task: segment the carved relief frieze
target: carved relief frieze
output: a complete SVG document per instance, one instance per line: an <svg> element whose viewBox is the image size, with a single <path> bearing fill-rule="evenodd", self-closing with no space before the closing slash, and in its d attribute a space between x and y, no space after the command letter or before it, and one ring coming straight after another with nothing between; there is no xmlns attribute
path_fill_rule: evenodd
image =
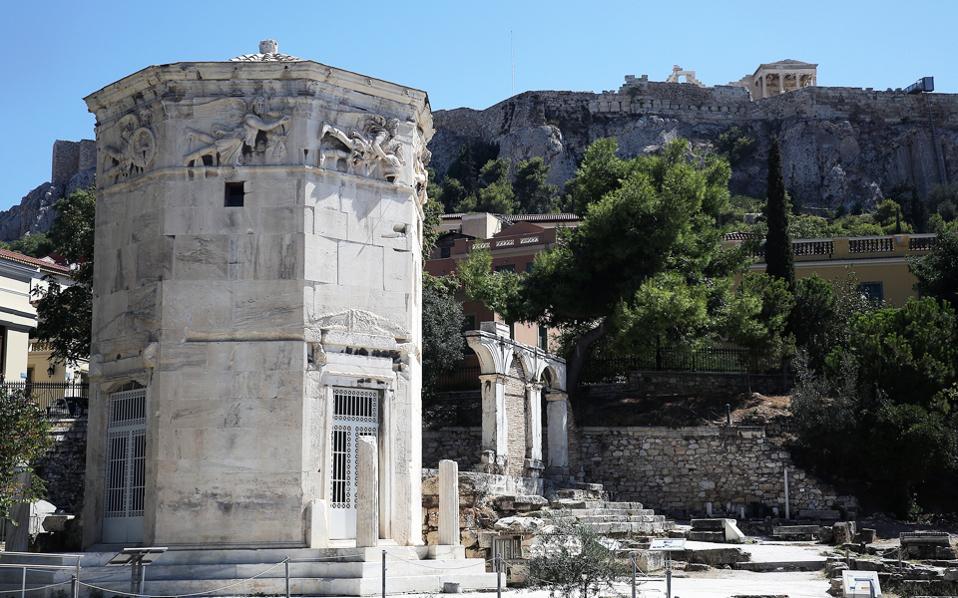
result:
<svg viewBox="0 0 958 598"><path fill-rule="evenodd" d="M397 138L398 120L376 115L372 115L365 118L360 128L345 131L329 124L323 126L320 133L320 150L319 165L325 168L367 177L384 179L389 182L397 182L405 162L401 143Z"/></svg>
<svg viewBox="0 0 958 598"><path fill-rule="evenodd" d="M286 140L290 116L271 110L269 97L258 96L250 102L237 98L224 98L211 101L194 107L194 119L199 120L211 120L215 123L206 131L187 129L187 139L190 149L183 159L186 166L235 166L258 163L283 163L287 153Z"/></svg>
<svg viewBox="0 0 958 598"><path fill-rule="evenodd" d="M102 160L100 173L103 180L109 184L114 184L138 175L151 167L157 152L157 140L149 124L150 120L149 111L142 110L135 114L128 114L120 118L115 125L104 132L104 138L100 144Z"/></svg>
<svg viewBox="0 0 958 598"><path fill-rule="evenodd" d="M420 139L417 145L416 158L413 164L414 170L413 176L415 181L413 181L417 199L421 207L427 200L428 174L427 166L430 161L432 156L431 152L427 149L425 142Z"/></svg>

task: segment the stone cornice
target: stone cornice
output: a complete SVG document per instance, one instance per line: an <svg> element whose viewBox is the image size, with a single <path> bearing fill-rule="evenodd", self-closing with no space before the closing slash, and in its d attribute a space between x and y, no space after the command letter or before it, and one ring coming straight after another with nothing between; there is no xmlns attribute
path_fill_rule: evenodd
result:
<svg viewBox="0 0 958 598"><path fill-rule="evenodd" d="M417 111L418 125L423 128L427 138L431 137L432 127L428 95L424 91L332 67L313 61L304 60L296 62L186 62L149 66L95 91L84 98L89 110L95 113L113 106L126 97L142 93L163 83L172 82L219 81L232 82L240 80L253 81L274 81L307 80L329 85L331 90L346 89L414 107Z"/></svg>

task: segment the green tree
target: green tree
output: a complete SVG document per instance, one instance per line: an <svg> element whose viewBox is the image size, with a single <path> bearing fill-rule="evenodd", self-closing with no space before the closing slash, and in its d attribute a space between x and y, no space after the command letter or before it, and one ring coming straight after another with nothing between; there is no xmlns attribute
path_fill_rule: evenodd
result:
<svg viewBox="0 0 958 598"><path fill-rule="evenodd" d="M898 203L891 199L885 199L878 204L874 213L873 217L877 224L882 227L883 233L890 234L898 234L904 232L911 232L911 227L906 223L902 223L902 208Z"/></svg>
<svg viewBox="0 0 958 598"><path fill-rule="evenodd" d="M583 216L587 213L588 205L600 201L607 193L617 190L637 162L620 158L616 155L618 147L616 138L603 138L594 142L587 148L583 158L573 178L565 184L567 193L564 202L564 210Z"/></svg>
<svg viewBox="0 0 958 598"><path fill-rule="evenodd" d="M436 277L424 272L423 279L422 305L423 309L422 318L423 360L422 364L423 380L423 394L432 397L437 390L439 379L443 373L451 371L461 362L465 345L462 330L464 318L461 302L456 299L456 280L450 277Z"/></svg>
<svg viewBox="0 0 958 598"><path fill-rule="evenodd" d="M443 181L437 194L437 200L444 208L444 210L454 211L460 205L470 196L469 192L462 183L458 179L451 177L446 177Z"/></svg>
<svg viewBox="0 0 958 598"><path fill-rule="evenodd" d="M78 190L57 202L55 206L58 216L50 231L50 238L56 251L74 265L73 277L74 285L63 287L50 278L46 289L39 287L34 290L38 320L36 339L49 343L52 349L51 357L55 360L72 363L89 357L92 316L93 251L95 218L95 194L90 190Z"/></svg>
<svg viewBox="0 0 958 598"><path fill-rule="evenodd" d="M727 157L730 164L734 166L739 164L743 160L751 155L754 151L755 139L737 126L732 126L727 130L720 134L718 139L717 146L718 150Z"/></svg>
<svg viewBox="0 0 958 598"><path fill-rule="evenodd" d="M465 294L469 299L482 304L511 324L519 320L521 310L520 306L521 302L520 288L522 275L508 271L493 271L491 253L487 250L473 250L466 259L459 262L457 266L457 276Z"/></svg>
<svg viewBox="0 0 958 598"><path fill-rule="evenodd" d="M790 314L794 305L794 299L785 280L767 274L751 272L744 275L740 284L723 308L723 330L725 338L748 350L751 358L750 366L759 362L762 358L778 360L792 354L794 341L787 329Z"/></svg>
<svg viewBox="0 0 958 598"><path fill-rule="evenodd" d="M934 245L927 255L910 259L909 268L916 278L915 289L923 296L935 297L948 302L954 307L958 309L958 231L945 229L940 232Z"/></svg>
<svg viewBox="0 0 958 598"><path fill-rule="evenodd" d="M958 389L956 375L958 355L955 311L947 304L926 298L907 302L903 308L884 308L864 312L852 318L847 344L833 348L824 371L814 372L798 359L800 377L791 405L802 452L824 474L852 480L858 485L858 493L876 502L876 508L892 508L906 515L916 494L927 507L936 501L949 506L958 498L956 472L958 465Z"/></svg>
<svg viewBox="0 0 958 598"><path fill-rule="evenodd" d="M520 162L516 166L515 178L513 184L516 202L521 213L546 213L551 209L557 193L557 188L547 183L549 168L541 157L534 158Z"/></svg>
<svg viewBox="0 0 958 598"><path fill-rule="evenodd" d="M509 175L509 163L502 158L488 161L480 170L478 179L480 186L477 191L464 198L455 208L457 212L488 212L500 214L512 214L515 210L515 200L513 188Z"/></svg>
<svg viewBox="0 0 958 598"><path fill-rule="evenodd" d="M40 258L48 256L54 251L54 247L48 235L44 233L27 233L21 238L6 244L10 249L30 256Z"/></svg>
<svg viewBox="0 0 958 598"><path fill-rule="evenodd" d="M537 320L546 326L579 331L568 359L568 385L574 389L593 345L615 330L609 317L623 302L631 303L647 279L667 270L677 272L692 285L727 276L731 262L721 253L718 220L727 209L729 169L726 160L713 156L694 156L685 140L672 142L658 155L641 157L611 168L594 168L595 156L602 155L606 164L615 162L614 143L604 139L588 149L573 193L585 202L588 188L604 194L587 207L581 226L566 232L554 248L538 255L531 272L522 279L522 320ZM630 173L624 178L618 178L620 173Z"/></svg>
<svg viewBox="0 0 958 598"><path fill-rule="evenodd" d="M690 349L699 344L710 334L714 321L709 306L711 296L716 292L716 285L690 283L679 272L667 271L653 275L642 283L630 301L621 301L613 315L613 341L617 352L628 354L647 354L651 351L657 352L664 347L681 347Z"/></svg>
<svg viewBox="0 0 958 598"><path fill-rule="evenodd" d="M794 286L794 274L792 244L788 226L789 205L782 174L781 156L778 141L773 139L769 152L768 161L768 182L765 215L768 226L765 249L766 273L785 280L790 289Z"/></svg>
<svg viewBox="0 0 958 598"><path fill-rule="evenodd" d="M19 393L11 392L5 387L0 387L0 520L9 518L11 508L20 503L31 502L44 497L44 483L34 472L35 463L49 450L52 443L48 421L43 411L35 402ZM24 477L30 482L25 483Z"/></svg>
<svg viewBox="0 0 958 598"><path fill-rule="evenodd" d="M480 172L484 165L498 157L499 150L498 146L478 140L467 141L462 145L456 158L450 165L444 177L458 180L465 190L467 195L476 192L480 186Z"/></svg>

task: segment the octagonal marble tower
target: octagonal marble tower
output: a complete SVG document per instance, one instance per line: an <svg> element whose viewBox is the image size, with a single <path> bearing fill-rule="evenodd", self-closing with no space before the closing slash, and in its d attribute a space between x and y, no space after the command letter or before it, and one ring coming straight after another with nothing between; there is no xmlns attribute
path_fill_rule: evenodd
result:
<svg viewBox="0 0 958 598"><path fill-rule="evenodd" d="M421 235L431 117L425 92L278 53L275 42L263 42L259 53L220 62L190 62L148 67L107 86L85 99L96 118L98 166L91 376L92 392L88 442L84 545L255 546L346 546L355 536L356 446L361 435L378 438L379 534L402 545L420 544L421 403Z"/></svg>

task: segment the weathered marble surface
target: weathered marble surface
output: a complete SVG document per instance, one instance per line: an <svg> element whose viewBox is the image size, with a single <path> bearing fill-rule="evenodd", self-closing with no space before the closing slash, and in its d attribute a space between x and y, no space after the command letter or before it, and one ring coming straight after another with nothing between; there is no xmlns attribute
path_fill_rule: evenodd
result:
<svg viewBox="0 0 958 598"><path fill-rule="evenodd" d="M421 185L416 166L432 130L429 106L424 92L306 61L197 62L148 67L85 98L97 120L98 188L91 379L98 398L91 401L84 544L101 542L107 394L133 381L149 388L144 542L167 545L323 545L325 532L317 517L326 504L331 385L381 389L389 416L380 436L390 443L383 472L392 490L383 518L390 536L402 544L419 544L421 288ZM244 183L243 207L225 207L225 183ZM327 134L331 126L356 143L348 148Z"/></svg>

